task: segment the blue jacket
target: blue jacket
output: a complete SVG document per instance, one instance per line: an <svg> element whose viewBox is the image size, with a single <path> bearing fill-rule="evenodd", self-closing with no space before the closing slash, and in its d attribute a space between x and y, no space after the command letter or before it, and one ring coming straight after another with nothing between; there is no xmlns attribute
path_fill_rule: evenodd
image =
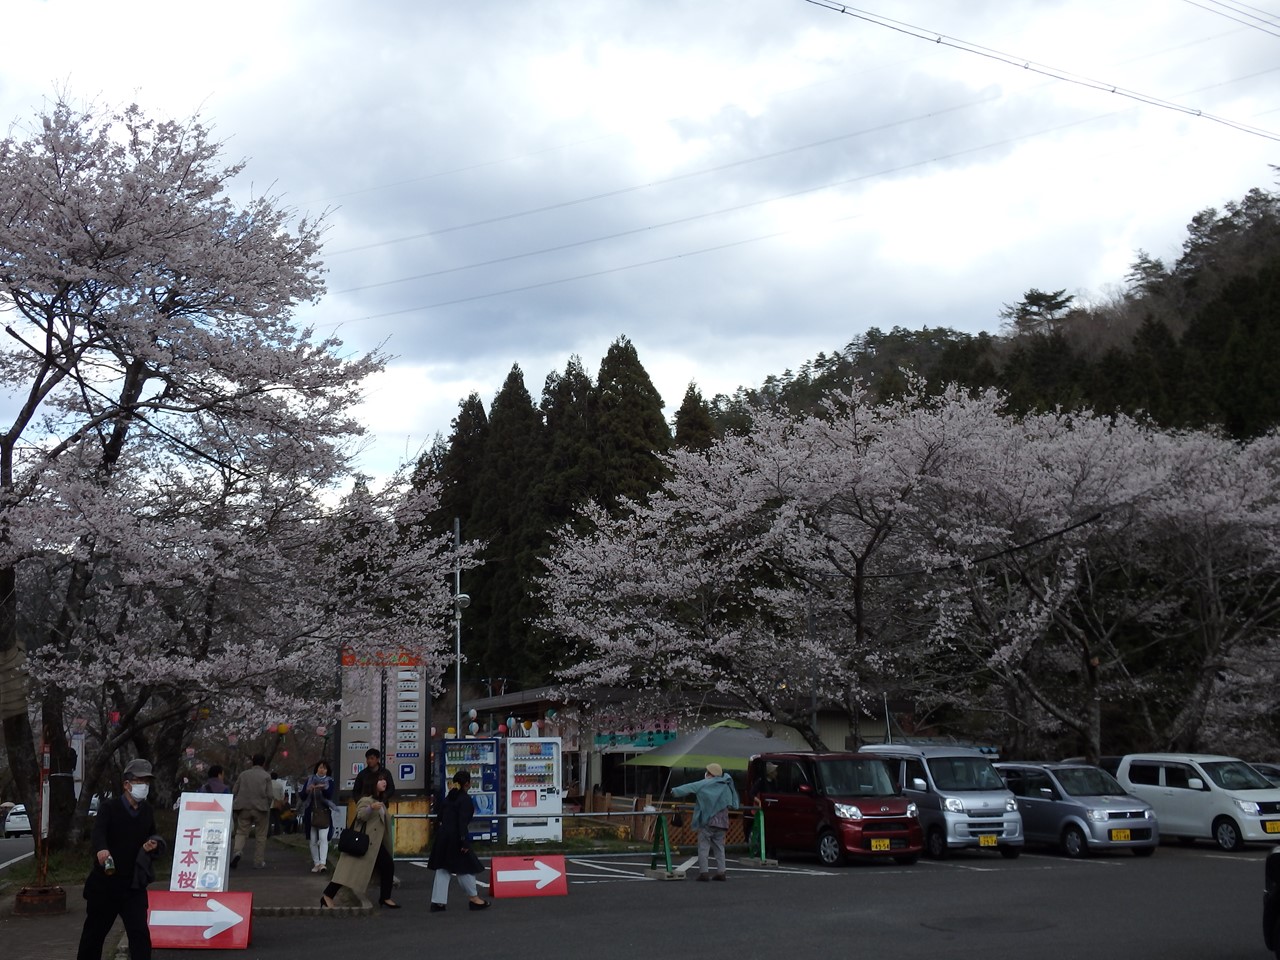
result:
<svg viewBox="0 0 1280 960"><path fill-rule="evenodd" d="M716 814L723 810L739 808L740 804L738 793L732 779L729 774L723 773L718 777L713 778L707 777L672 789L673 796L685 796L694 793L696 803L692 823L693 828L699 828L705 824Z"/></svg>

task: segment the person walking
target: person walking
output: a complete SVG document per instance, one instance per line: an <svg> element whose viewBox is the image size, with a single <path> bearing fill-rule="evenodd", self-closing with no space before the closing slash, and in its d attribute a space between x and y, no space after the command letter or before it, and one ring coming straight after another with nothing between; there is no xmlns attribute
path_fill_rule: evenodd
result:
<svg viewBox="0 0 1280 960"><path fill-rule="evenodd" d="M479 910L489 907L491 903L478 895L475 876L483 871L483 866L471 848L468 833L469 824L474 814L474 802L468 794L470 775L467 770L458 770L453 777L453 785L441 805L427 868L436 870L433 885L430 912L438 912L446 910L451 875L457 875L459 885L469 897L469 910Z"/></svg>
<svg viewBox="0 0 1280 960"><path fill-rule="evenodd" d="M146 759L135 759L125 766L121 796L102 803L93 824L91 846L94 851L94 863L83 889L86 911L76 960L101 960L104 942L118 916L128 936L130 960L150 960L152 953L147 917L148 913L147 884L155 877L151 861L160 855L165 843L156 833L153 809L147 799L153 779L152 766Z"/></svg>
<svg viewBox="0 0 1280 960"><path fill-rule="evenodd" d="M260 869L265 867L265 856L271 809L274 801L271 775L265 768L265 755L255 754L252 758L252 765L237 778L233 790L233 812L235 820L235 832L233 853L230 868L238 867L250 829L255 827L255 854L254 867Z"/></svg>
<svg viewBox="0 0 1280 960"><path fill-rule="evenodd" d="M382 908L399 909L401 905L391 898L394 878L394 864L389 826L389 812L386 805L389 777L381 776L371 780L366 792L357 802L355 818L369 837L369 848L363 856L353 856L347 853L341 853L331 881L326 887L321 897L321 906L330 910L335 906L334 898L344 885L359 895L368 887L374 868L378 870L380 877L379 903Z"/></svg>
<svg viewBox="0 0 1280 960"><path fill-rule="evenodd" d="M197 792L223 794L231 792L231 787L223 780L224 768L220 765L214 764L209 769L207 781L199 787Z"/></svg>
<svg viewBox="0 0 1280 960"><path fill-rule="evenodd" d="M740 807L737 790L731 778L717 762L707 764L703 779L673 788L672 795L678 797L692 794L696 798L692 825L698 832L698 881L727 881L724 841L729 824L728 811ZM708 872L709 854L714 858L718 869L714 876Z"/></svg>
<svg viewBox="0 0 1280 960"><path fill-rule="evenodd" d="M334 815L339 809L333 799L336 786L326 761L320 760L315 765L303 786L303 796L300 817L305 834L308 838L313 862L312 873L324 872L327 864L329 841Z"/></svg>

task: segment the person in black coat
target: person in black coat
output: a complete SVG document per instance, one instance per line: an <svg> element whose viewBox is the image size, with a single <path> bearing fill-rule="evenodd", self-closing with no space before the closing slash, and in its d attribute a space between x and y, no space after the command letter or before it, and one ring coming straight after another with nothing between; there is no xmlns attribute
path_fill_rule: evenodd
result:
<svg viewBox="0 0 1280 960"><path fill-rule="evenodd" d="M86 913L76 960L101 960L104 942L118 915L128 936L131 960L151 960L151 943L147 921L148 904L146 886L154 877L151 861L160 854L164 842L156 834L153 810L146 800L153 779L151 763L138 758L125 766L122 795L101 804L92 829L91 844L95 854L93 867L85 883L83 894L86 904Z"/></svg>
<svg viewBox="0 0 1280 960"><path fill-rule="evenodd" d="M474 803L468 794L470 775L467 770L458 770L453 777L454 786L445 797L438 815L428 866L436 871L432 893L431 912L438 912L446 909L451 874L457 875L459 885L469 897L469 910L479 910L488 907L491 903L478 895L475 875L483 871L483 866L471 848L468 827L474 813Z"/></svg>

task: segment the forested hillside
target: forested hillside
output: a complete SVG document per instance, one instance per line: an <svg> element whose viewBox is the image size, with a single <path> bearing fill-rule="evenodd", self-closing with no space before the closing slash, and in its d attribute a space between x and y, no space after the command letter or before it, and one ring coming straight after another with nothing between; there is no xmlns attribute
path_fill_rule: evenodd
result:
<svg viewBox="0 0 1280 960"><path fill-rule="evenodd" d="M467 678L495 692L547 682L555 669L580 656L535 627L547 614L537 586L556 530L566 523L584 524L577 508L598 502L609 518L620 518L622 505L657 490L668 475L668 450L704 451L724 436L747 435L764 414L797 417L821 412L831 392L865 389L867 403L894 401L908 393L913 373L926 394L940 395L952 382L970 390L994 388L1004 397L1004 411L1013 415L1089 409L1104 415L1126 413L1155 427L1218 428L1239 441L1261 436L1280 420L1280 195L1258 189L1221 211L1206 210L1193 217L1180 256L1170 265L1139 251L1121 292L1102 302L1082 303L1062 290L1030 288L1020 302L992 306L994 332L971 335L944 328L868 330L829 355L821 354L799 367L707 402L692 384L668 426L661 402L634 346L624 337L611 347L594 382L576 356L546 378L536 403L516 366L488 408L477 394L463 400L449 437L440 439L418 466L418 483L440 480L443 494L429 532L448 534L459 517L464 540L486 541L483 567L464 575L463 590L473 598L462 624Z"/></svg>

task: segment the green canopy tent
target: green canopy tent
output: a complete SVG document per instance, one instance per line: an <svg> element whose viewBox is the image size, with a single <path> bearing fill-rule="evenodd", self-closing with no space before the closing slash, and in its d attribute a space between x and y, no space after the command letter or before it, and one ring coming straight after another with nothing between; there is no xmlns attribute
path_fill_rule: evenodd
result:
<svg viewBox="0 0 1280 960"><path fill-rule="evenodd" d="M715 762L727 771L747 771L751 756L774 750L785 750L791 748L789 743L734 720L725 720L679 737L626 761L626 765L666 767L670 769L683 768L704 768L708 763Z"/></svg>

